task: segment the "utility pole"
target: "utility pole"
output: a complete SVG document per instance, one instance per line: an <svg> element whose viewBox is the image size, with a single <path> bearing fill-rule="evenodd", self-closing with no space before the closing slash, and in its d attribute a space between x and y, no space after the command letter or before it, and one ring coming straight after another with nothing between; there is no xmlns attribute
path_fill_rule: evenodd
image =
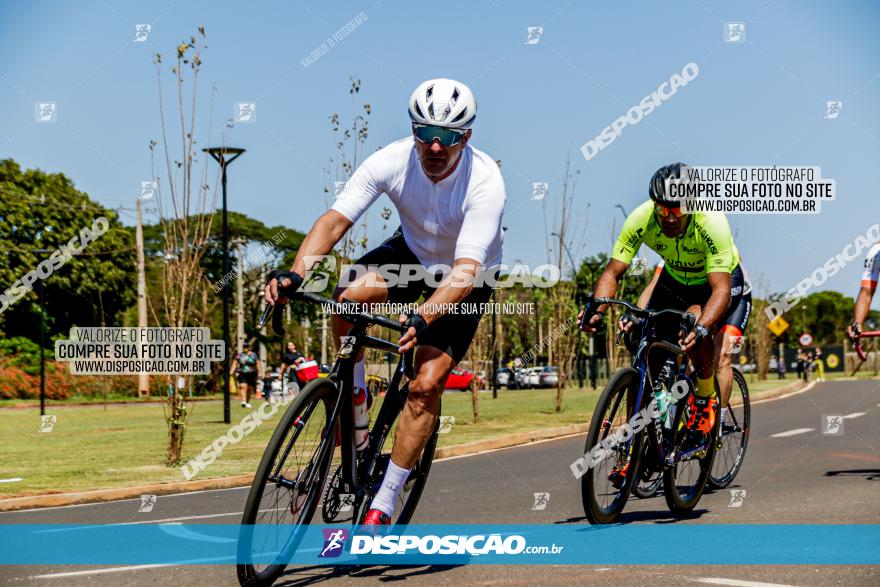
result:
<svg viewBox="0 0 880 587"><path fill-rule="evenodd" d="M137 297L138 327L141 332L147 327L147 314L146 293L145 270L142 215L142 202L141 198L137 198L136 203L137 220L136 229L136 240L137 258L136 262L137 278ZM149 395L149 375L145 371L138 374L138 393L139 397L145 397Z"/></svg>
<svg viewBox="0 0 880 587"><path fill-rule="evenodd" d="M233 241L236 246L237 256L236 298L237 308L236 312L237 318L237 338L236 349L238 353L242 352L245 337L244 324L244 298L243 275L243 246L244 242L240 240Z"/></svg>

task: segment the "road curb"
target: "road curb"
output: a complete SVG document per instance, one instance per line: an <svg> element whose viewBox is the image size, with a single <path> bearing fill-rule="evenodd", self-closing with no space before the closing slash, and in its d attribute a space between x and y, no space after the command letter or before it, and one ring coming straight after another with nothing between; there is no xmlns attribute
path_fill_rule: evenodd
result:
<svg viewBox="0 0 880 587"><path fill-rule="evenodd" d="M233 488L250 485L254 475L239 475L230 477L156 484L124 488L114 488L72 493L61 493L0 499L0 512L105 502L136 498L144 494L163 495L196 491ZM435 453L435 459L459 457L491 450L527 445L533 443L586 432L591 414L585 414L583 423L554 428L516 433L500 437L452 446L438 448ZM754 401L774 399L799 390L806 385L801 379L782 387L754 397Z"/></svg>
<svg viewBox="0 0 880 587"><path fill-rule="evenodd" d="M102 489L82 492L48 494L10 498L0 500L0 512L6 512L27 509L44 508L114 501L136 498L146 494L151 495L163 495L196 491L232 488L250 485L255 475L240 475L237 476L171 483L163 483L123 488Z"/></svg>

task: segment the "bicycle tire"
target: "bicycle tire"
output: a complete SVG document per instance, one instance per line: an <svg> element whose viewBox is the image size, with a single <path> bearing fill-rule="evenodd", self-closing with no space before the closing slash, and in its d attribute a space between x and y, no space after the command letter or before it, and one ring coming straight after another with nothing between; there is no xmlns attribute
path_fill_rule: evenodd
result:
<svg viewBox="0 0 880 587"><path fill-rule="evenodd" d="M709 436L709 443L705 450L705 455L698 458L699 470L693 490L685 498L679 493L677 485L679 466L683 463L692 461L679 461L673 466L665 466L663 475L664 483L664 495L670 512L676 516L685 516L690 514L701 498L708 480L715 454L715 447L717 442L720 419L716 417L714 426ZM687 412L687 402L688 394L678 402L672 430L676 431L673 437L673 446L677 445L682 435L687 433L686 426L678 427Z"/></svg>
<svg viewBox="0 0 880 587"><path fill-rule="evenodd" d="M737 422L735 413L731 416L734 420L735 424L742 432L737 455L732 464L723 475L715 475L716 465L720 462L717 454L723 450L724 438L722 435L721 442L717 442L715 459L708 482L711 489L722 489L727 487L734 479L742 466L748 445L750 426L750 400L748 388L745 378L739 369L733 368L734 390L739 389L742 395L742 422ZM728 411L730 416L731 411L729 407Z"/></svg>
<svg viewBox="0 0 880 587"><path fill-rule="evenodd" d="M652 449L652 441L643 442L642 453L639 464L639 472L637 480L633 484L633 493L641 499L648 499L655 496L663 482L662 470L656 469L650 471L650 475L646 477L646 468L648 464L646 461L646 452Z"/></svg>
<svg viewBox="0 0 880 587"><path fill-rule="evenodd" d="M641 443L644 436L643 431L633 436L631 444L630 461L628 471L623 484L619 489L618 494L606 508L599 503L595 481L596 475L604 476L605 472L599 472L598 467L590 467L581 478L581 492L584 512L588 520L594 524L608 524L616 521L623 509L632 490L632 485L638 470L638 463L641 452ZM613 422L605 417L607 411L612 408L616 413L622 402L625 415L624 422L629 422L629 415L626 411L626 393L630 386L638 386L639 373L631 367L626 367L617 371L606 385L598 401L591 420L584 451L584 458L590 460L590 450L599 444L610 433Z"/></svg>
<svg viewBox="0 0 880 587"><path fill-rule="evenodd" d="M312 416L321 406L326 420L321 432L322 438L310 461L297 475L294 487L303 473L310 474L310 466L317 467L317 473L306 493L302 504L295 513L292 505L286 508L298 519L285 544L276 556L276 560L285 561L297 547L302 537L304 526L310 524L317 508L332 460L336 442L338 422L329 422L338 390L333 382L323 378L314 380L304 387L282 416L265 450L249 492L242 518L242 528L239 535L239 560L245 560L252 555L252 533L258 518L271 471L277 466L276 459L285 444L290 443L282 457L286 460L299 437L294 428L297 419L305 415L305 421L300 419L296 427L303 430ZM237 564L237 575L241 585L251 587L271 585L284 571L288 563L273 561L260 571L250 562ZM310 465L315 458L316 464ZM271 511L280 511L279 507Z"/></svg>

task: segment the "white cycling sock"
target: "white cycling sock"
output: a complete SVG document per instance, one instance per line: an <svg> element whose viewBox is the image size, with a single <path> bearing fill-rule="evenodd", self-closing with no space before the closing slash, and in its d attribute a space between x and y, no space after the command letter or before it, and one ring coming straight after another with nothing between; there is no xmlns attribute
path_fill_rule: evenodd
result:
<svg viewBox="0 0 880 587"><path fill-rule="evenodd" d="M390 459L388 465L381 487L371 502L371 509L376 509L389 516L393 514L398 497L409 475L410 470L401 468L394 464Z"/></svg>
<svg viewBox="0 0 880 587"><path fill-rule="evenodd" d="M720 438L722 434L722 430L726 415L728 408L721 407L720 412L720 418L721 426L719 426L719 436Z"/></svg>
<svg viewBox="0 0 880 587"><path fill-rule="evenodd" d="M369 421L365 367L364 359L362 359L355 364L353 380L354 388L354 404L355 446L358 451L365 449L368 445Z"/></svg>

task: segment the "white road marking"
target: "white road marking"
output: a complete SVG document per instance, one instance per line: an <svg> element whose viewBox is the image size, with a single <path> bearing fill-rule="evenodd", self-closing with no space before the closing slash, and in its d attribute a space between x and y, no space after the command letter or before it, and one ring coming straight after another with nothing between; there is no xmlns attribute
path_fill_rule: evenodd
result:
<svg viewBox="0 0 880 587"><path fill-rule="evenodd" d="M22 481L24 479L20 478L17 477L15 478L0 479L0 483L9 483Z"/></svg>
<svg viewBox="0 0 880 587"><path fill-rule="evenodd" d="M743 587L793 587L786 584L781 584L761 582L722 578L699 578L695 581L702 583L718 585L723 585Z"/></svg>
<svg viewBox="0 0 880 587"><path fill-rule="evenodd" d="M31 576L30 579L50 579L67 577L88 576L86 575L113 573L131 571L136 571L150 569L184 565L185 564L202 564L215 562L219 563L233 561L235 557L214 557L216 558L201 559L186 561L181 561L177 563L164 563L137 565L75 571L47 574Z"/></svg>
<svg viewBox="0 0 880 587"><path fill-rule="evenodd" d="M866 414L866 412L855 412L844 416L844 419L854 419L862 416Z"/></svg>
<svg viewBox="0 0 880 587"><path fill-rule="evenodd" d="M791 430L771 435L771 438L780 438L792 436L814 431L814 428L799 428Z"/></svg>

